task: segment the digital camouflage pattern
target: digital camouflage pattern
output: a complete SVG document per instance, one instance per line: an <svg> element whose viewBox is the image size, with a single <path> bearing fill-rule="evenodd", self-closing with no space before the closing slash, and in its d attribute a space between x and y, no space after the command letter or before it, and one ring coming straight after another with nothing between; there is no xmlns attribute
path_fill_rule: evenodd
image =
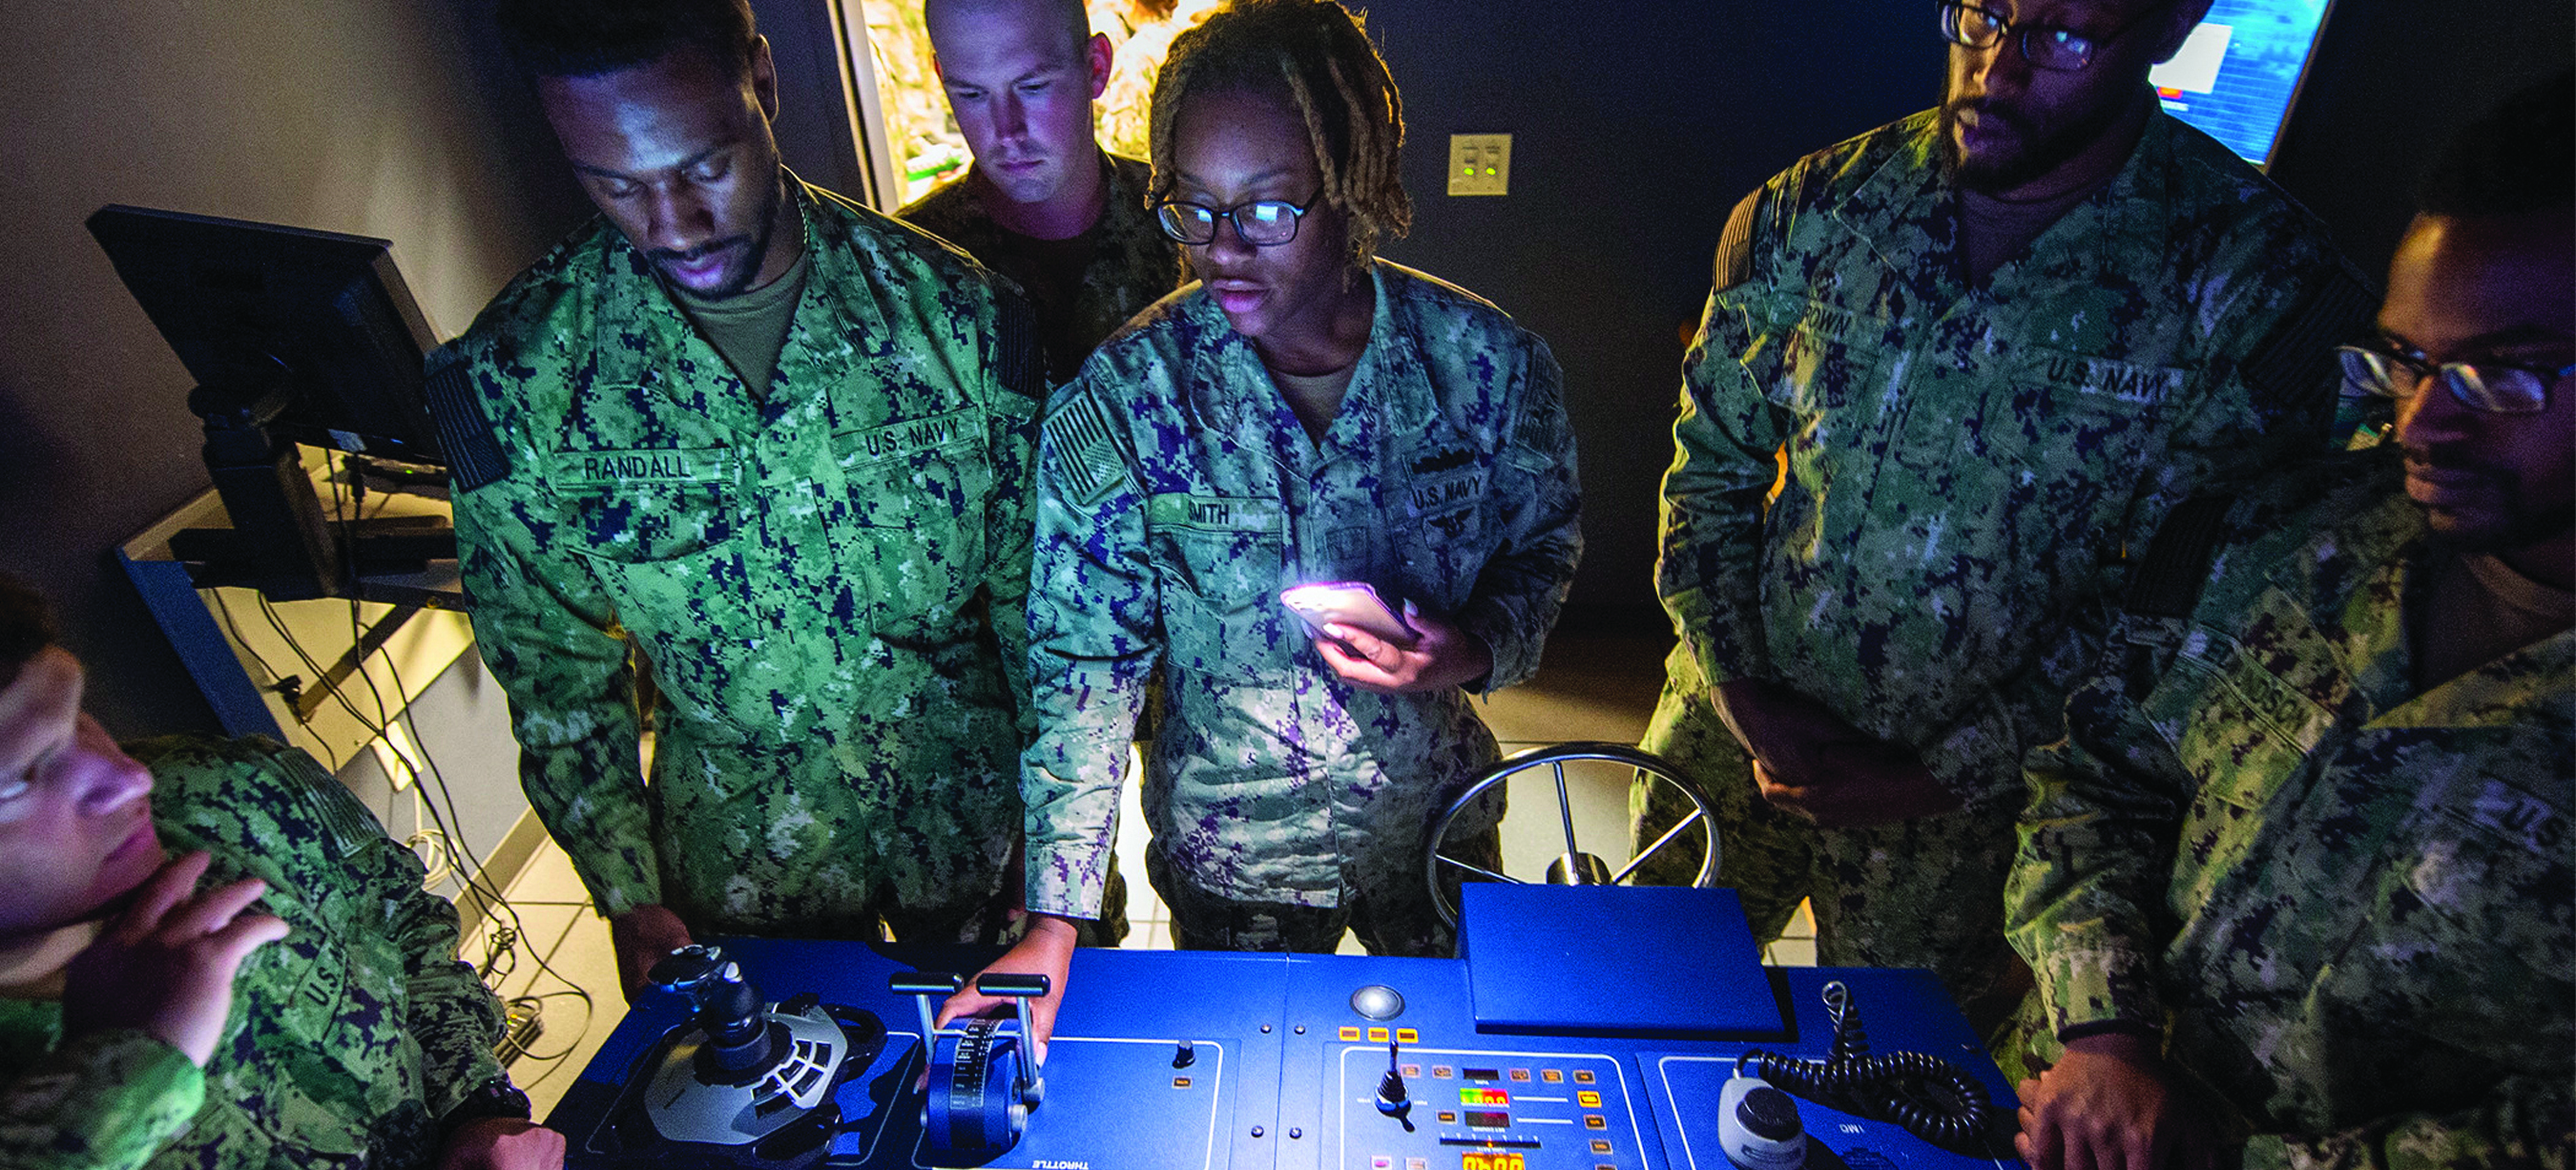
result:
<svg viewBox="0 0 2576 1170"><path fill-rule="evenodd" d="M2010 887L2011 936L2038 973L2047 1014L2042 1043L2066 1027L2118 1020L2170 1031L2168 1052L2254 1140L2246 1164L2369 1167L2567 1164L2576 1126L2576 893L2567 821L2576 804L2576 632L2563 631L2419 693L2412 682L2405 604L2433 567L2421 511L2403 496L2400 453L2391 447L2327 460L2249 491L2230 511L2196 609L2185 619L2125 616L2101 671L2072 694L2066 739L2030 755L2032 798Z"/></svg>
<svg viewBox="0 0 2576 1170"><path fill-rule="evenodd" d="M1682 639L1645 746L1706 779L1722 809L1720 883L1740 888L1760 938L1774 938L1802 896L1814 895L1822 963L1935 968L1980 1025L1996 1023L2021 976L1999 926L2024 749L2056 737L2067 680L2099 644L2101 599L2121 586L2124 557L2194 488L2321 446L2333 402L2330 346L2366 321L2371 299L2312 218L2210 138L2158 113L2123 170L1975 288L1966 283L1935 113L1925 112L1806 158L1747 199L1728 227L1716 287L1687 361L1675 461L1665 480L1657 589ZM1821 702L1865 734L1911 748L1967 808L1946 816L1853 830L1817 831L1761 803L1740 750L1710 704L1710 687L1737 678L1776 679ZM1641 809L1646 841L1675 814Z"/></svg>
<svg viewBox="0 0 2576 1170"><path fill-rule="evenodd" d="M602 219L519 277L439 360L463 363L507 473L456 497L461 556L480 645L511 697L527 795L605 913L666 904L698 931L874 938L881 915L906 939L996 936L1017 824L1029 521L1027 478L1041 383L1034 340L998 341L1003 291L969 259L911 228L792 181L805 222L810 270L767 401L758 401L669 299L644 257ZM647 663L660 696L652 786L643 781L630 643Z"/></svg>
<svg viewBox="0 0 2576 1170"><path fill-rule="evenodd" d="M1147 755L1143 803L1158 873L1222 898L1329 908L1356 896L1380 910L1401 899L1423 916L1423 836L1431 820L1497 749L1461 690L1383 696L1349 687L1315 653L1304 625L1277 600L1285 585L1356 580L1451 618L1493 650L1489 692L1529 676L1579 557L1578 487L1558 368L1546 345L1483 299L1383 260L1374 266L1375 316L1346 397L1319 446L1307 436L1254 351L1198 285L1188 286L1108 341L1051 404L1038 467L1038 549L1030 602L1033 699L1041 730L1025 759L1030 909L1082 917L1100 898L1133 726L1155 664L1165 668L1165 720ZM1380 936L1408 933L1377 914Z"/></svg>
<svg viewBox="0 0 2576 1170"><path fill-rule="evenodd" d="M1072 379L1091 350L1130 318L1174 290L1180 282L1182 263L1178 245L1160 230L1146 201L1151 169L1145 161L1104 153L1100 154L1107 187L1103 216L1086 237L1092 240L1092 257L1082 276L1077 297L1070 303L1050 303L1031 259L993 218L965 175L941 185L898 212L900 218L961 247L987 267L1016 281L1033 299L1045 338L1049 380L1057 385Z"/></svg>
<svg viewBox="0 0 2576 1170"><path fill-rule="evenodd" d="M11 1071L0 1089L0 1164L45 1170L420 1167L436 1162L440 1118L502 1069L490 1054L503 1026L500 1004L456 954L460 934L454 907L424 889L425 867L410 851L389 839L363 805L304 752L265 740L221 741L183 736L128 747L154 775L154 821L171 855L204 849L213 857L200 889L258 876L270 886L256 907L286 920L290 935L255 951L240 969L226 1032L202 1073L174 1048L138 1031L110 1032L61 1043L59 1003L0 999L0 1056Z"/></svg>

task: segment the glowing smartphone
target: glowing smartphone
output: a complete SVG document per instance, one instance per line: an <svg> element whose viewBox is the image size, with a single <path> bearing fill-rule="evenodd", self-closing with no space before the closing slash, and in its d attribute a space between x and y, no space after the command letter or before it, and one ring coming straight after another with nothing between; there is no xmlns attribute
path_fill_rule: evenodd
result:
<svg viewBox="0 0 2576 1170"><path fill-rule="evenodd" d="M1330 582L1296 586L1281 591L1280 601L1304 620L1317 637L1324 637L1324 625L1337 622L1394 642L1410 644L1419 636L1381 597L1371 585L1363 582Z"/></svg>

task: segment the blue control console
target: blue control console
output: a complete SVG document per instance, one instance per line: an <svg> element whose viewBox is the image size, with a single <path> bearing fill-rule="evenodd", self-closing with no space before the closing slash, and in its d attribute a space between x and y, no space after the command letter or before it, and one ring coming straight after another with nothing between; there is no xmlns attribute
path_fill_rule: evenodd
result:
<svg viewBox="0 0 2576 1170"><path fill-rule="evenodd" d="M867 1059L846 1061L823 1107L727 1164L887 1168L971 1165L1011 1170L1587 1170L1728 1169L1720 1099L1745 1097L1736 1067L1748 1049L1821 1060L1835 1047L1824 988L1839 983L1868 1021L1873 1051L1918 1050L1956 1064L2008 1118L2013 1097L1929 972L1795 968L1730 971L1720 980L1677 964L1661 993L1686 1004L1719 985L1770 1003L1717 1005L1692 1018L1780 1020L1762 1032L1585 1030L1554 1034L1480 1027L1469 963L1455 960L1108 950L1078 950L1042 1073L1043 1094L1020 1114L1024 1129L1007 1146L984 1140L988 1102L1024 1100L990 1055L1017 1043L1017 1021L997 1021L970 1043L960 1029L942 1029L926 1049L916 1000L893 988L928 986L924 972L974 972L991 952L926 951L863 944L735 939L720 946L768 1000L820 1001L857 1036L857 1014L883 1023ZM697 1035L687 1001L655 995L629 1013L547 1122L567 1135L576 1168L715 1165L703 1148L660 1142L633 1083L667 1065L677 1042ZM1785 1124L1804 1133L1761 1148L1791 1150L1788 1159L1745 1166L1845 1167L2005 1165L2010 1139L1990 1131L1937 1146L1892 1123L1799 1098ZM927 1054L942 1063L929 1094L916 1090ZM1600 993L1578 978L1560 989L1570 1000ZM1777 1123L1791 1103L1766 1090ZM1476 952L1479 966L1499 961L1491 946Z"/></svg>

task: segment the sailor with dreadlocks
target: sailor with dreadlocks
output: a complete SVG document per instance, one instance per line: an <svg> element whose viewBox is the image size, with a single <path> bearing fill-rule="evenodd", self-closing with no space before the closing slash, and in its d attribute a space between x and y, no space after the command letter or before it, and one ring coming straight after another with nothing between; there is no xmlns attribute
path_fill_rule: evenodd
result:
<svg viewBox="0 0 2576 1170"><path fill-rule="evenodd" d="M1332 951L1347 927L1376 954L1445 954L1451 942L1424 890L1424 827L1497 751L1467 700L1530 676L1580 553L1574 457L1556 363L1545 344L1480 297L1374 256L1377 244L1407 228L1411 209L1399 177L1401 97L1356 17L1330 0L1240 0L1174 42L1152 105L1152 199L1198 277L1109 338L1051 403L1041 446L1036 560L1030 598L1033 699L1041 730L1025 757L1027 908L1042 919L994 969L1049 972L1062 988L1073 920L1097 913L1133 726L1156 664L1166 671L1165 720L1144 762L1149 874L1183 948ZM1279 601L1283 586L1365 581L1405 617L1413 636L1384 639L1336 622L1311 631ZM981 1011L995 1002L965 994L945 1014ZM1038 1010L1040 1034L1052 1030L1053 1000Z"/></svg>

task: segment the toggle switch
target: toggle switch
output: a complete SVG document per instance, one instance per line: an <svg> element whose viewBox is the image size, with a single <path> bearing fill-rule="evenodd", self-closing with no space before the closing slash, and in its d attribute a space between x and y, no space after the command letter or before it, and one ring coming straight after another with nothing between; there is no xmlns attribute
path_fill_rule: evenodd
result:
<svg viewBox="0 0 2576 1170"><path fill-rule="evenodd" d="M1450 142L1447 194L1454 196L1492 195L1501 196L1508 194L1512 140L1511 134L1452 134Z"/></svg>

